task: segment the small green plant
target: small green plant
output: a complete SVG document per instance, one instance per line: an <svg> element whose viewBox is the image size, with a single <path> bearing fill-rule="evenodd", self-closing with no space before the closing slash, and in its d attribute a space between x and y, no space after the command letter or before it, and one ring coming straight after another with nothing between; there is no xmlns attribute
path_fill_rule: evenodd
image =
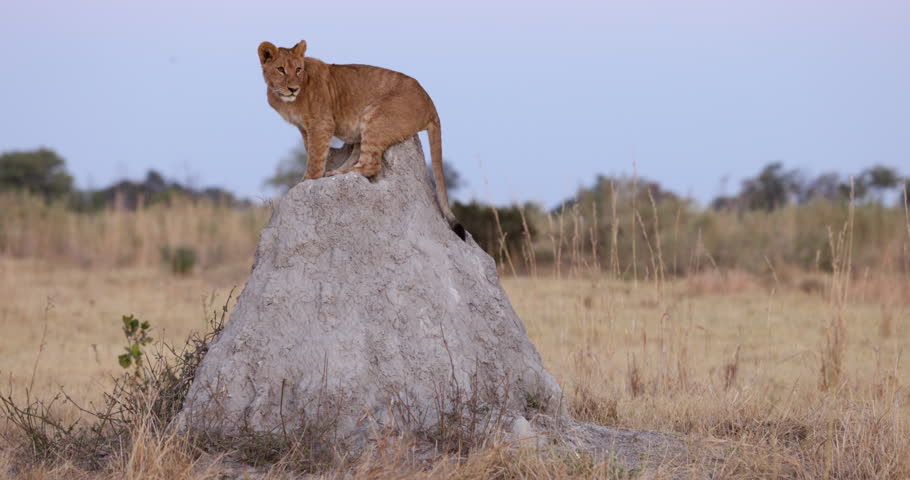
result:
<svg viewBox="0 0 910 480"><path fill-rule="evenodd" d="M526 406L528 410L532 410L541 411L545 410L540 394L527 392L525 394Z"/></svg>
<svg viewBox="0 0 910 480"><path fill-rule="evenodd" d="M138 376L142 365L143 354L142 347L152 342L153 338L147 334L151 327L148 321L141 321L131 314L122 316L123 328L124 334L128 342L125 353L118 356L118 361L121 367L127 369L134 365L136 374Z"/></svg>
<svg viewBox="0 0 910 480"><path fill-rule="evenodd" d="M173 249L168 246L161 248L161 253L162 261L169 266L172 273L179 275L187 275L192 272L197 262L198 258L195 248L184 246L177 247Z"/></svg>

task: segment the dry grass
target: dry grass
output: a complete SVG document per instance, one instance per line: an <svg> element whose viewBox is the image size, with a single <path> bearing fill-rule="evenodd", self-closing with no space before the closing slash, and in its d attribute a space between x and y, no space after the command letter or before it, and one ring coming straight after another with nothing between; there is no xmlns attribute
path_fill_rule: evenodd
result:
<svg viewBox="0 0 910 480"><path fill-rule="evenodd" d="M542 453L495 443L464 458L418 459L407 439L389 437L355 463L320 474L327 479L347 473L353 478L664 478L910 478L910 367L903 359L910 341L910 213L903 212L908 237L890 235L878 258L865 258L863 264L882 267L855 269L853 209L832 221L830 230L811 246L831 252L831 272L797 270L760 247L749 254L762 260L763 275L717 265L716 256L732 253L707 247L700 229L695 238L681 238L679 210L664 211L650 198L629 212L617 209L615 193L601 223L610 227L603 233L579 211L548 217L546 232L536 239L526 237L519 256L501 251L503 273L524 269L531 275L504 277L505 289L547 365L564 387L572 414L580 420L616 427L679 433L707 454L678 463L657 462L645 473L627 471L610 462L577 455ZM268 213L265 208L233 213L202 204L80 217L7 196L2 214L0 267L0 374L14 396L51 397L63 388L79 403L97 403L121 370L116 361L124 346L119 318L130 313L153 323L155 338L179 345L190 333L204 330L233 287L243 285L258 232ZM149 429L149 422L138 422L129 440L110 451L101 470L91 471L63 459L45 464L28 462L28 441L10 423L0 419L0 478L212 478L242 471L234 453L203 453L185 436ZM190 276L174 276L160 262L161 247L186 245L200 251L200 267ZM271 478L292 478L298 473L290 457L252 472ZM617 241L621 229L632 232L630 254ZM63 420L76 420L81 414L70 406L56 410ZM671 277L677 263L687 265L685 278ZM609 248L586 248L608 239ZM786 243L789 235L767 237ZM550 254L555 264L537 256Z"/></svg>
<svg viewBox="0 0 910 480"><path fill-rule="evenodd" d="M910 311L906 305L862 302L849 295L839 309L844 330L840 380L825 392L818 388L832 306L829 296L764 286L761 281L740 279L731 285L706 273L688 280L634 284L605 278L505 278L504 286L548 365L565 388L574 414L580 419L616 427L678 432L692 439L722 439L732 449L715 462L704 461L676 468L703 473L711 469L726 478L765 476L853 478L898 478L910 475L910 409L906 383L910 370L901 357L910 337ZM241 285L247 273L245 264L181 278L157 268L90 270L8 258L0 261L0 290L5 298L0 310L0 369L11 390L21 392L34 379L33 395L51 396L63 387L81 402L96 402L120 368L115 361L124 344L119 324L120 315L131 312L153 324L156 336L177 344L191 332L201 330L235 284ZM581 457L546 456L497 446L474 454L465 461L441 460L429 466L408 456L407 445L391 441L351 467L358 478L490 478L601 478L629 473L608 464ZM155 436L139 430L136 441L113 454L106 471L87 472L66 463L29 467L31 478L208 478L229 467L219 459L198 455L181 436ZM24 440L3 423L4 435L0 471L13 467ZM78 412L63 409L61 416L75 418ZM292 475L275 466L272 476ZM888 335L881 334L884 321L888 322ZM907 286L891 282L898 291Z"/></svg>
<svg viewBox="0 0 910 480"><path fill-rule="evenodd" d="M176 198L171 205L160 204L131 211L111 209L89 214L77 214L58 204L46 204L43 199L18 193L0 192L0 257L17 258L38 258L55 263L91 267L155 267L162 263L162 249L185 247L197 253L199 266L205 270L251 256L260 232L268 220L271 210L267 206L236 209L207 202Z"/></svg>

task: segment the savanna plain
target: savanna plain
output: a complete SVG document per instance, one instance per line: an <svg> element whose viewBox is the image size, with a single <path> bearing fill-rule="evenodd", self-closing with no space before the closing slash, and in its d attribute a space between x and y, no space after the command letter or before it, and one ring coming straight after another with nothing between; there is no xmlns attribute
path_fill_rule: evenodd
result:
<svg viewBox="0 0 910 480"><path fill-rule="evenodd" d="M181 346L190 335L205 333L244 287L258 234L270 215L266 206L237 210L186 201L133 211L108 210L94 215L76 214L7 196L0 264L0 392L8 403L0 416L0 478L242 478L246 474L285 479L303 475L324 478L910 478L910 368L904 357L910 343L910 227L905 210L891 209L883 220L893 234L870 248L860 244L865 211L844 205L818 235L815 266L801 267L776 257L774 249L744 246L742 268L726 265L712 249L706 227L687 234L678 210L662 215L657 201L597 215L617 228L599 228L577 208L533 220L542 227L511 247L493 248L505 290L548 367L562 385L570 412L576 419L616 428L665 432L680 438L695 454L670 459L657 453L640 468L629 470L605 458L516 446L499 437L428 461L411 456L407 438L390 437L359 460L301 464L293 448L260 465L244 464L233 451L204 448L174 429L156 429L140 419L120 441L105 448L102 461L86 462L54 427L22 426L24 410L65 426L78 420L77 429L100 421L76 407L102 406L116 379L133 375L117 362L128 345L123 328L124 314L149 322L152 341L142 347L148 363L164 344ZM731 225L762 221L773 237L791 238L801 212L791 210L711 220ZM190 268L183 268L165 248L180 245L192 251ZM28 410L35 401L47 404L56 396L59 400L44 410ZM44 431L51 444L35 441Z"/></svg>

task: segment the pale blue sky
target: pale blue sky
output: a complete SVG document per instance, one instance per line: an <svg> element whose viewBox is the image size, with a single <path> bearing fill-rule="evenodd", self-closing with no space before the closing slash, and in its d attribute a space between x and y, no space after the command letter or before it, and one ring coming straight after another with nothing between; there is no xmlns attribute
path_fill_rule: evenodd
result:
<svg viewBox="0 0 910 480"><path fill-rule="evenodd" d="M121 0L3 0L0 17L0 151L48 146L63 154L81 186L101 186L122 176L141 177L149 167L181 180L192 178L200 185L220 185L247 196L267 195L261 184L281 157L299 142L298 132L268 107L255 49L263 39L286 47L306 38L310 55L332 63L366 63L399 70L418 79L434 99L442 119L444 154L470 183L457 197L506 202L518 199L554 205L599 174L638 172L704 202L721 192L721 178L728 177L727 191L774 159L816 173L829 170L849 172L880 162L910 173L910 2L904 1L505 1L422 1L350 2L167 0L141 2Z"/></svg>

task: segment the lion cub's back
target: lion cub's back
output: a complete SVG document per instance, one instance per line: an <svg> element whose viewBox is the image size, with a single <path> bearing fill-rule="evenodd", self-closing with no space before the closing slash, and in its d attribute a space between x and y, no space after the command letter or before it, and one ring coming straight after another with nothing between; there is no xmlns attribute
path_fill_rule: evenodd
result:
<svg viewBox="0 0 910 480"><path fill-rule="evenodd" d="M400 90L410 90L415 89L423 94L427 94L417 81L411 77L399 72L380 67L360 64L334 64L333 69L333 74L337 83L350 92L355 92L360 96L367 98L375 98Z"/></svg>

